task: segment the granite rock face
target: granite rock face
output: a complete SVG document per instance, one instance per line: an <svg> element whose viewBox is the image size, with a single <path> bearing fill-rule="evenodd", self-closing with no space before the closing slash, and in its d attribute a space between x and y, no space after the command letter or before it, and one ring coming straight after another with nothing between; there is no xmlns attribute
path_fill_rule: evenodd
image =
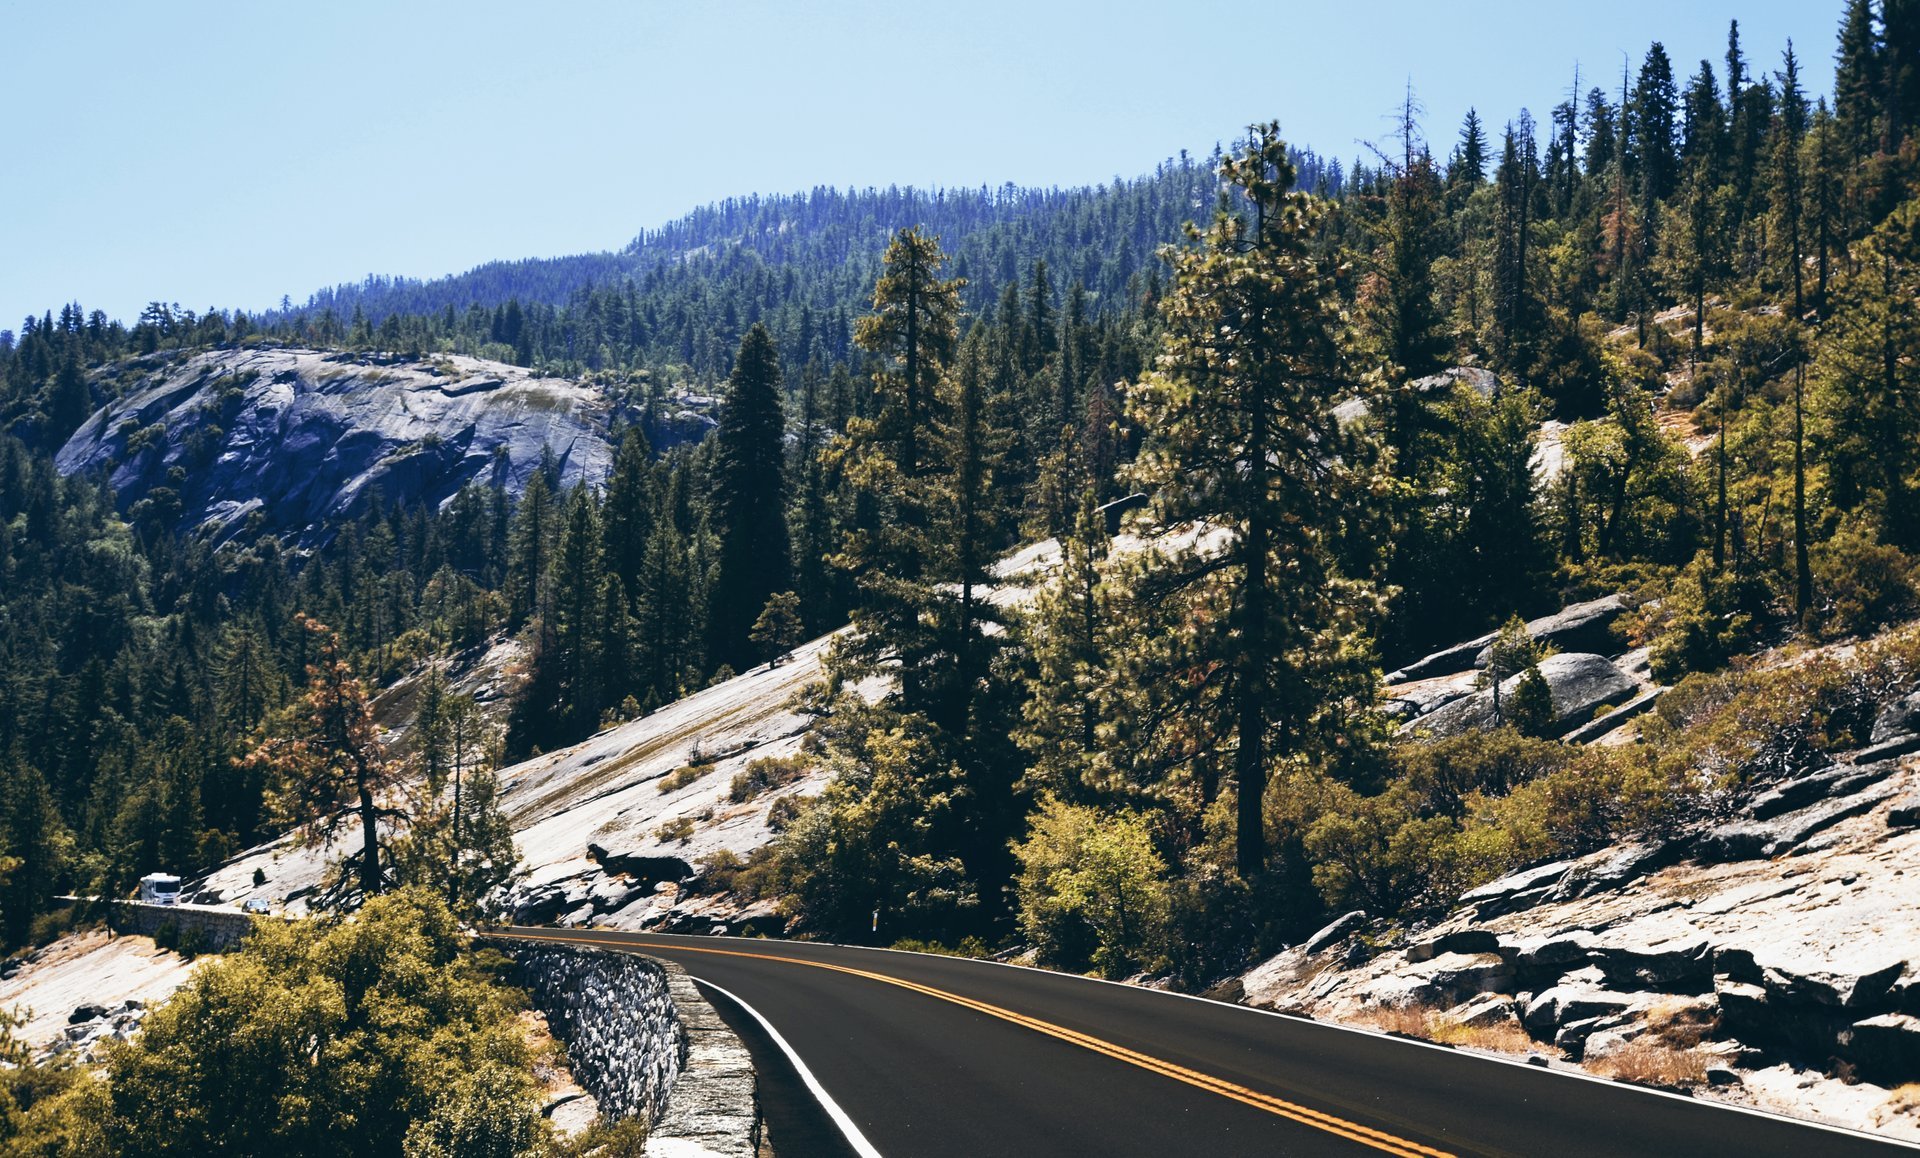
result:
<svg viewBox="0 0 1920 1158"><path fill-rule="evenodd" d="M1561 611L1526 622L1528 633L1535 641L1564 651L1612 654L1618 649L1612 632L1613 624L1631 607L1625 597L1615 594L1565 607ZM1498 633L1487 633L1434 652L1385 676L1389 685L1426 679L1482 667L1487 663L1488 649Z"/></svg>
<svg viewBox="0 0 1920 1158"><path fill-rule="evenodd" d="M1891 1086L1920 1079L1920 895L1907 884L1919 863L1920 760L1859 760L1868 750L1824 768L1813 767L1730 805L1731 819L1518 871L1462 895L1452 914L1432 925L1399 930L1383 919L1369 925L1374 951L1362 957L1290 948L1239 977L1239 1000L1296 1014L1368 1022L1411 1007L1456 1028L1516 1014L1527 1036L1574 1062L1600 1062L1634 1042L1693 1055L1703 1068L1725 1071L1707 1087L1751 1085L1763 1067L1829 1068L1837 1058L1870 1082Z"/></svg>
<svg viewBox="0 0 1920 1158"><path fill-rule="evenodd" d="M116 401L87 419L55 459L62 473L107 473L125 505L150 497L152 517L224 538L249 526L304 541L318 524L377 494L388 502L441 504L469 481L499 483L517 492L550 453L564 485L603 480L611 464L609 433L618 408L597 387L538 375L527 369L460 356L436 356L423 360L294 349L219 350L170 361L153 359L121 368L140 375Z"/></svg>
<svg viewBox="0 0 1920 1158"><path fill-rule="evenodd" d="M1555 721L1555 735L1572 729L1590 720L1603 705L1616 704L1639 693L1639 684L1602 655L1584 653L1565 653L1547 657L1537 667L1551 690ZM1405 725L1437 737L1493 728L1497 723L1491 688L1454 699ZM1500 683L1503 702L1513 695L1523 677L1515 675Z"/></svg>

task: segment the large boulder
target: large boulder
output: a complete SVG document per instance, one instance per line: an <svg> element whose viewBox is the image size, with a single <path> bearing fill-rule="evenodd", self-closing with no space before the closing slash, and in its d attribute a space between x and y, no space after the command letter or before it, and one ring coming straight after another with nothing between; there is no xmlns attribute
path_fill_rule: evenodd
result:
<svg viewBox="0 0 1920 1158"><path fill-rule="evenodd" d="M1865 766L1850 764L1836 765L1783 782L1755 797L1745 809L1750 816L1764 820L1825 800L1848 796L1887 778L1898 769L1893 761L1879 761Z"/></svg>
<svg viewBox="0 0 1920 1158"><path fill-rule="evenodd" d="M1763 985L1771 1000L1777 1003L1808 1004L1856 1010L1872 1007L1887 997L1906 969L1906 961L1886 951L1849 954L1843 953L1832 955L1812 964L1789 959L1767 960L1762 963Z"/></svg>
<svg viewBox="0 0 1920 1158"><path fill-rule="evenodd" d="M1302 944L1301 949L1309 955L1321 952L1359 932L1367 924L1366 912L1357 910L1346 913L1312 935Z"/></svg>
<svg viewBox="0 0 1920 1158"><path fill-rule="evenodd" d="M1473 907L1478 917L1485 918L1530 907L1543 901L1549 893L1575 867L1576 861L1560 860L1517 871L1461 894L1458 904L1462 908Z"/></svg>
<svg viewBox="0 0 1920 1158"><path fill-rule="evenodd" d="M1920 691L1916 691L1882 709L1875 721L1870 738L1872 743L1877 744L1892 740L1897 737L1920 734Z"/></svg>
<svg viewBox="0 0 1920 1158"><path fill-rule="evenodd" d="M1563 734L1592 718L1601 706L1616 704L1638 692L1639 685L1604 656L1590 653L1565 653L1547 657L1537 667L1551 692L1554 712L1553 735ZM1490 730L1502 722L1495 710L1493 690L1488 688L1445 704L1405 726L1440 738L1478 730ZM1500 691L1503 711L1524 677L1517 674L1501 682Z"/></svg>
<svg viewBox="0 0 1920 1158"><path fill-rule="evenodd" d="M1864 1076L1889 1087L1920 1079L1920 1018L1901 1013L1887 1013L1853 1022L1848 1034L1847 1051Z"/></svg>
<svg viewBox="0 0 1920 1158"><path fill-rule="evenodd" d="M1734 821L1719 825L1702 834L1694 844L1695 857L1706 863L1722 863L1784 855L1807 841L1810 837L1842 821L1870 810L1892 795L1891 790L1880 788L1819 803L1803 809L1763 820Z"/></svg>
<svg viewBox="0 0 1920 1158"><path fill-rule="evenodd" d="M1631 607L1624 596L1616 594L1569 606L1552 615L1529 621L1526 630L1535 641L1562 651L1613 654L1618 650L1612 630L1614 623ZM1489 644L1476 653L1474 663L1475 668L1485 668L1492 650Z"/></svg>
<svg viewBox="0 0 1920 1158"><path fill-rule="evenodd" d="M1550 889L1545 898L1549 902L1579 899L1619 889L1628 883L1677 862L1686 850L1682 841L1650 840L1622 845L1610 851L1590 857L1577 864Z"/></svg>
<svg viewBox="0 0 1920 1158"><path fill-rule="evenodd" d="M595 843L588 843L587 848L588 857L599 864L605 873L627 877L639 888L649 892L662 883L683 883L695 875L693 868L682 857L638 854L626 851L611 851Z"/></svg>
<svg viewBox="0 0 1920 1158"><path fill-rule="evenodd" d="M1559 1027L1572 1023L1595 1020L1622 1013L1645 1000L1637 995L1606 990L1578 984L1565 984L1552 987L1538 994L1527 1003L1521 1019L1529 1031L1540 1037L1551 1037Z"/></svg>
<svg viewBox="0 0 1920 1158"><path fill-rule="evenodd" d="M1595 948L1590 959L1601 969L1610 986L1660 992L1691 992L1710 987L1713 976L1713 947L1706 937L1696 934L1655 941L1599 944Z"/></svg>
<svg viewBox="0 0 1920 1158"><path fill-rule="evenodd" d="M1482 929L1464 929L1445 933L1410 945L1405 952L1406 960L1416 963L1425 962L1448 953L1479 954L1498 954L1502 949L1496 933Z"/></svg>

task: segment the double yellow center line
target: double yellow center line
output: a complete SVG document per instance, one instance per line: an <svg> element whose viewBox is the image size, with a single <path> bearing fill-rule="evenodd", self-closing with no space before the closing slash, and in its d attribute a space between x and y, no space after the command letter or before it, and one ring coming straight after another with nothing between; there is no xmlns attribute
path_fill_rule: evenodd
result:
<svg viewBox="0 0 1920 1158"><path fill-rule="evenodd" d="M991 1016L1090 1050L1149 1071L1402 1158L1455 1158L1449 1153L1120 1046L1096 1037L992 1004L889 975L846 966L781 955L686 945L650 946L634 942L581 935L548 935L532 933L489 934L565 943L587 943L631 951L649 949L764 960L833 971L903 988Z"/></svg>

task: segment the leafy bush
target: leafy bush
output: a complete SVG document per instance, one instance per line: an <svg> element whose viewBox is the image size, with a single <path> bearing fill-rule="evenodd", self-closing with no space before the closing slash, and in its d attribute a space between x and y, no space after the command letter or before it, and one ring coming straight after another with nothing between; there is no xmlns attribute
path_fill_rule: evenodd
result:
<svg viewBox="0 0 1920 1158"><path fill-rule="evenodd" d="M733 803L744 803L767 791L793 782L804 776L811 762L809 757L797 754L792 756L760 758L749 762L744 771L736 775L730 783L729 798Z"/></svg>
<svg viewBox="0 0 1920 1158"><path fill-rule="evenodd" d="M1920 573L1913 559L1895 546L1880 543L1869 531L1851 525L1814 549L1811 560L1817 598L1815 612L1817 627L1828 636L1865 635L1913 611L1920 600Z"/></svg>
<svg viewBox="0 0 1920 1158"><path fill-rule="evenodd" d="M1688 676L1663 697L1641 726L1649 757L1667 781L1692 781L1699 793L1721 796L1752 783L1771 780L1809 764L1824 752L1864 745L1879 703L1891 693L1874 672L1883 662L1870 653L1849 664L1820 656L1780 668Z"/></svg>
<svg viewBox="0 0 1920 1158"><path fill-rule="evenodd" d="M371 900L354 919L261 923L241 951L204 963L180 992L148 1018L139 1038L110 1050L104 1134L111 1152L128 1156L215 1153L314 1155L346 1153L506 1153L503 1140L529 1139L539 1119L524 1039L515 1023L516 995L475 977L461 965L461 942L452 913L428 892L408 890Z"/></svg>
<svg viewBox="0 0 1920 1158"><path fill-rule="evenodd" d="M713 771L713 765L709 763L683 765L664 776L658 784L658 792L665 794L677 791L699 780Z"/></svg>
<svg viewBox="0 0 1920 1158"><path fill-rule="evenodd" d="M1080 970L1091 964L1108 976L1120 976L1146 961L1166 922L1169 898L1164 878L1167 866L1154 847L1145 817L1133 812L1113 813L1048 797L1033 817L1030 834L1013 849L1022 869L1016 884L1021 928L1043 962Z"/></svg>
<svg viewBox="0 0 1920 1158"><path fill-rule="evenodd" d="M1716 570L1703 550L1665 590L1648 625L1653 633L1649 659L1653 675L1663 683L1673 683L1689 672L1715 671L1752 641L1756 610L1765 604L1765 594L1756 579L1742 578L1729 569Z"/></svg>

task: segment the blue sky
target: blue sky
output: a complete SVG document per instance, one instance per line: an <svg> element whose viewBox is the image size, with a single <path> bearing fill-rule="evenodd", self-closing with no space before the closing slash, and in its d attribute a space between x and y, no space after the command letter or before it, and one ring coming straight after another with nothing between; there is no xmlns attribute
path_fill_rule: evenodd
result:
<svg viewBox="0 0 1920 1158"><path fill-rule="evenodd" d="M1791 36L1813 92L1829 92L1841 0L1672 0L1269 3L1001 0L955 3L426 3L0 3L0 100L10 134L0 172L0 328L69 299L129 320L148 299L255 309L372 272L435 277L488 260L610 249L698 204L736 194L851 185L1082 184L1141 173L1184 147L1200 153L1251 121L1277 116L1290 140L1349 159L1386 134L1404 85L1411 82L1442 154L1470 103L1495 127L1526 106L1543 120L1580 66L1584 80L1617 86L1623 53L1636 67L1651 40L1662 40L1683 80L1705 55L1720 72L1728 20L1737 16L1753 66L1774 70Z"/></svg>

